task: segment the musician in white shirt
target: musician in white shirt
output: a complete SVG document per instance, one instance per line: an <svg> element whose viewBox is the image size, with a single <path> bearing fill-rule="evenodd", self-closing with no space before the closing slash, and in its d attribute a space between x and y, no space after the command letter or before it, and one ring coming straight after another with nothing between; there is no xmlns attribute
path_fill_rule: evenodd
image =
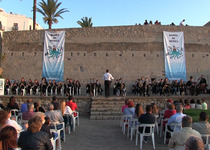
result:
<svg viewBox="0 0 210 150"><path fill-rule="evenodd" d="M111 81L114 79L112 75L110 74L108 69L107 68L105 75L104 73L103 77L105 88L105 97L109 97L110 93L110 89Z"/></svg>

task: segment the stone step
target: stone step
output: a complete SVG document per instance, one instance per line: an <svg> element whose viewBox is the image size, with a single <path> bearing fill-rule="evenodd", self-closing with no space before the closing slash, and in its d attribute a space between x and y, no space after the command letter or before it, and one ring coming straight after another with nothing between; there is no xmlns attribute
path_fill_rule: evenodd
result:
<svg viewBox="0 0 210 150"><path fill-rule="evenodd" d="M105 104L101 105L97 104L99 105L92 105L91 108L122 108L123 105L103 105Z"/></svg>
<svg viewBox="0 0 210 150"><path fill-rule="evenodd" d="M122 115L122 112L120 111L111 111L107 110L109 111L91 111L91 116L94 115L105 115L103 116L110 115Z"/></svg>
<svg viewBox="0 0 210 150"><path fill-rule="evenodd" d="M91 115L90 118L92 120L119 120L120 122L121 116L112 116L114 115L107 116L109 115L105 116L99 116Z"/></svg>
<svg viewBox="0 0 210 150"><path fill-rule="evenodd" d="M122 108L121 107L119 108L115 107L115 108L108 107L110 108L102 107L93 107L95 108L91 108L91 112L94 111L113 111L111 110L116 111L121 111Z"/></svg>
<svg viewBox="0 0 210 150"><path fill-rule="evenodd" d="M124 104L124 101L120 102L122 101L92 101L92 104Z"/></svg>

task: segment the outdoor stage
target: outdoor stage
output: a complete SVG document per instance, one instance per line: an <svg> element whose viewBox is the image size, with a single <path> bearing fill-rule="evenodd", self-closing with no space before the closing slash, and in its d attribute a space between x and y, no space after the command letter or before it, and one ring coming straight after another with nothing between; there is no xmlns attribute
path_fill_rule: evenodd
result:
<svg viewBox="0 0 210 150"><path fill-rule="evenodd" d="M121 115L121 108L124 104L124 99L129 99L133 100L135 104L139 103L143 105L144 109L148 104L155 103L160 109L164 109L165 107L166 102L169 98L174 101L177 100L184 99L193 99L195 100L204 98L208 105L208 109L210 105L210 95L208 94L203 95L202 93L202 95L194 96L178 96L180 95L172 96L161 96L153 95L149 97L135 96L130 96L122 97L112 96L108 98L106 98L103 96L90 97L88 96L73 96L76 101L77 105L78 105L80 114L88 114L90 115L90 119L119 119ZM52 96L15 96L17 102L19 106L28 99L32 98L33 102L37 102L40 101L42 105L44 101L52 102ZM13 95L7 95L5 96L0 96L0 99L4 104L5 107L9 101L9 98ZM58 101L64 100L68 100L68 96L57 96Z"/></svg>

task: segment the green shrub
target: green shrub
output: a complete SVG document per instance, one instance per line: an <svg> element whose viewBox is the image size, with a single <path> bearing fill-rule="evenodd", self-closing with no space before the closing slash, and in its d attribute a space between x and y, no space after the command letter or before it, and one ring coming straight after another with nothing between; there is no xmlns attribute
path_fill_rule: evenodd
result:
<svg viewBox="0 0 210 150"><path fill-rule="evenodd" d="M195 122L199 121L199 116L200 112L204 111L205 112L207 113L210 118L210 110L195 109L186 109L188 110L184 110L183 113L192 117L194 123ZM210 119L208 120L209 122L210 120Z"/></svg>

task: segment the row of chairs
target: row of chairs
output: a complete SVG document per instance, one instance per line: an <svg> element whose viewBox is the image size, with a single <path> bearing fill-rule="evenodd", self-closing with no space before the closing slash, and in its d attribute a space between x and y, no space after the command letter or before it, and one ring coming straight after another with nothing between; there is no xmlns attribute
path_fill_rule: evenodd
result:
<svg viewBox="0 0 210 150"><path fill-rule="evenodd" d="M50 129L51 134L52 133L56 133L58 135L54 140L52 137L51 142L53 146L53 150L56 150L57 145L56 144L57 139L58 141L59 148L60 150L62 149L61 142L61 133L62 131L64 136L63 139L65 143L66 139L65 126L64 122L63 122L59 124L55 123L51 123L51 126L53 126L53 129ZM15 109L13 109L11 110L12 116L10 117L15 118L15 119L18 123L19 124L24 127L24 125L28 123L28 120L23 120L22 118L22 114L19 110ZM77 114L72 117L73 127L73 131L75 131L76 125L79 126L79 112L75 111L72 112L75 114ZM71 132L71 130L70 125L68 120L67 122L68 130L68 134L72 133ZM62 128L58 128L58 125L62 126L60 127ZM69 118L68 116L67 118Z"/></svg>

